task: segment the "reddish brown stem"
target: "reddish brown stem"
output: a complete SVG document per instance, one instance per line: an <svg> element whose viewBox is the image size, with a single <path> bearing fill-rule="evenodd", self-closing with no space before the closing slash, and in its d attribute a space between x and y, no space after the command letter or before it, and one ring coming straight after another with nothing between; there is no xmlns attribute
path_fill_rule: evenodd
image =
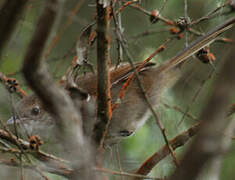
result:
<svg viewBox="0 0 235 180"><path fill-rule="evenodd" d="M97 99L98 104L97 115L98 119L94 127L93 138L93 139L98 146L102 149L105 136L106 136L107 130L110 123L111 118L112 114L111 104L110 83L110 77L109 73L110 59L109 51L110 47L110 7L108 6L104 8L102 4L99 4L99 1L97 0L97 65L98 79L97 90L98 94Z"/></svg>
<svg viewBox="0 0 235 180"><path fill-rule="evenodd" d="M138 174L145 175L149 174L154 167L163 159L170 154L169 147L166 145L164 145L161 149L156 152L143 163L140 167L135 173ZM169 141L169 143L173 150L177 149L177 148L182 146L187 142L198 132L200 125L198 122L197 124L196 124L187 130L178 135Z"/></svg>

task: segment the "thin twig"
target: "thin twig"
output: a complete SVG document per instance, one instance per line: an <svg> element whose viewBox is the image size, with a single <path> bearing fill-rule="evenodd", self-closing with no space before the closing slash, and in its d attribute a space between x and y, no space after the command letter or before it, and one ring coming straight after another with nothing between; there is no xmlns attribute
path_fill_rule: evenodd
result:
<svg viewBox="0 0 235 180"><path fill-rule="evenodd" d="M189 19L188 14L188 1L186 0L184 0L184 15L186 19ZM186 31L185 36L185 47L189 46L188 45L188 31Z"/></svg>
<svg viewBox="0 0 235 180"><path fill-rule="evenodd" d="M66 22L58 33L54 36L52 41L49 46L49 47L45 53L45 58L47 58L51 51L55 46L56 44L59 40L66 30L72 23L73 22L72 19L73 17L81 7L85 1L86 0L80 0L75 6L75 8L71 11L73 12L69 13L68 18L67 16Z"/></svg>
<svg viewBox="0 0 235 180"><path fill-rule="evenodd" d="M59 175L65 177L67 177L68 178L71 173L71 170L67 169L64 169L60 168L62 169L51 168L43 166L38 166L30 164L22 164L22 168L26 169L30 169L36 171L37 173L39 169L42 171L48 172L54 174ZM10 160L0 159L0 164L12 167L18 167L21 165L18 162L13 159Z"/></svg>
<svg viewBox="0 0 235 180"><path fill-rule="evenodd" d="M197 90L192 98L192 99L188 106L183 114L183 115L180 121L179 120L179 124L181 124L185 117L188 113L189 112L191 107L195 102L196 100L203 88L211 77L212 77L214 73L214 69L212 69L207 78L204 79L200 84Z"/></svg>
<svg viewBox="0 0 235 180"><path fill-rule="evenodd" d="M34 157L43 162L56 161L67 164L70 163L66 160L62 159L50 154L48 154L40 150L36 151L27 151L30 150L30 146L29 142L25 141L22 139L18 138L14 135L8 132L1 129L0 130L0 138L7 141L16 146L20 149L21 149L27 152L30 152Z"/></svg>
<svg viewBox="0 0 235 180"><path fill-rule="evenodd" d="M120 11L124 11L122 10L132 4L136 3L136 0L131 0L129 1L124 3L123 6L122 6L114 13L117 14L122 12Z"/></svg>
<svg viewBox="0 0 235 180"><path fill-rule="evenodd" d="M161 180L165 180L161 178L156 178L142 175L129 173L125 172L120 172L108 169L102 168L95 168L96 171L108 173L113 175L117 175L121 176L130 177L138 179L144 179L142 178L146 179Z"/></svg>
<svg viewBox="0 0 235 180"><path fill-rule="evenodd" d="M167 108L173 109L181 113L186 115L188 117L193 120L197 120L197 118L193 115L187 112L188 113L184 112L184 110L179 107L175 105L171 105L164 103L162 104Z"/></svg>
<svg viewBox="0 0 235 180"><path fill-rule="evenodd" d="M201 23L201 22L212 18L216 16L217 14L216 13L221 9L228 5L229 5L229 1L228 1L224 3L220 6L213 10L208 13L206 13L208 14L196 20L191 23L190 22L190 26L191 26Z"/></svg>
<svg viewBox="0 0 235 180"><path fill-rule="evenodd" d="M20 83L14 78L10 78L5 75L1 72L0 73L0 82L2 82L8 90L11 93L16 92L16 94L21 98L22 98L28 95L26 93L20 86Z"/></svg>
<svg viewBox="0 0 235 180"><path fill-rule="evenodd" d="M157 19L155 20L159 20L163 22L168 25L172 25L176 24L172 21L168 19L167 19L159 14L157 15L155 15L141 7L135 4L131 5L130 6L130 7L134 7L133 8L138 10L151 17L153 17Z"/></svg>

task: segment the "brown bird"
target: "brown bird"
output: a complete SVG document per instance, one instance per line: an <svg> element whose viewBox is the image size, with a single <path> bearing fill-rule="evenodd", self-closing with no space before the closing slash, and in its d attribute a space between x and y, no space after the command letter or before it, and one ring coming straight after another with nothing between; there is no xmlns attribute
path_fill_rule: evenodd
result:
<svg viewBox="0 0 235 180"><path fill-rule="evenodd" d="M141 81L146 93L154 107L158 106L162 91L171 87L177 80L180 76L180 64L199 50L213 42L218 35L230 28L235 21L235 17L216 27L205 35L199 38L177 54L176 56L166 61L156 68L153 63L148 63L140 70L139 75ZM119 103L118 107L114 110L111 121L105 141L105 144L111 144L119 142L122 139L132 134L145 123L149 116L149 112L148 107L144 101L142 93L138 85L136 78L135 77L127 89L123 98ZM8 120L8 124L12 124L15 122L26 132L30 134L38 134L43 138L49 138L55 131L55 120L42 108L42 104L36 96L32 95L24 98L16 105L16 115ZM92 73L88 73L84 76L80 76L74 80L78 88L68 88L68 92L80 111L83 119L85 133L90 134L94 123L96 114L97 78L97 74ZM127 63L115 69L112 69L110 73L111 77L111 98L112 103L119 101L118 95L119 95L122 85L130 74L133 73L133 69Z"/></svg>

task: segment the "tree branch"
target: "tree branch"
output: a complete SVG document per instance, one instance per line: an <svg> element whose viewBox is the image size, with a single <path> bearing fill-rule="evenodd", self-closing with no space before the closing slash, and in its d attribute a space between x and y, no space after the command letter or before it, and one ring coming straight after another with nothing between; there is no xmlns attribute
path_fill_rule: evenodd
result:
<svg viewBox="0 0 235 180"><path fill-rule="evenodd" d="M198 135L193 143L186 153L182 161L180 166L174 173L169 180L174 180L189 179L191 180L196 179L202 168L205 163L210 159L220 154L221 154L221 144L222 138L221 133L225 130L227 125L229 121L226 117L226 112L229 106L229 102L234 91L235 81L235 74L234 67L235 69L234 53L235 49L233 46L228 53L225 59L225 64L219 78L217 80L214 90L215 90L211 97L207 106L202 114L201 118L200 118L202 122L200 131L199 131ZM232 37L235 39L235 36Z"/></svg>
<svg viewBox="0 0 235 180"><path fill-rule="evenodd" d="M5 3L0 11L0 61L1 59L1 54L5 45L9 39L12 33L13 32L18 20L19 20L19 17L23 11L25 4L29 1L27 0L6 0Z"/></svg>
<svg viewBox="0 0 235 180"><path fill-rule="evenodd" d="M163 159L170 154L170 153L169 149L167 145L164 145L161 149L156 152L144 162L141 166L135 173L138 174L145 175L149 174L154 167ZM169 140L169 143L173 150L177 149L177 148L182 146L186 143L198 132L200 125L199 123L196 124L180 134L173 138L174 139Z"/></svg>
<svg viewBox="0 0 235 180"><path fill-rule="evenodd" d="M84 179L95 179L92 173L88 172L87 166L92 164L91 148L87 144L83 136L82 128L82 124L81 120L80 115L76 110L71 100L65 92L61 89L56 86L49 74L46 70L45 66L41 63L41 57L48 38L56 18L58 6L61 5L60 0L47 0L45 3L45 7L38 21L36 30L33 35L32 39L30 43L24 60L23 73L26 80L31 87L38 96L42 102L46 110L53 116L56 121L56 125L58 129L61 140L64 146L68 150L67 157L72 162L74 170L71 175L71 179L76 179L78 175ZM86 170L78 172L78 171L82 167Z"/></svg>
<svg viewBox="0 0 235 180"><path fill-rule="evenodd" d="M98 74L97 95L97 106L98 104L97 115L98 119L94 127L93 138L93 139L98 146L99 144L99 149L103 149L103 144L110 122L112 114L111 104L110 81L109 69L110 63L110 56L109 52L110 46L110 26L110 7L108 6L104 8L103 6L104 5L99 3L99 0L97 0L97 70Z"/></svg>

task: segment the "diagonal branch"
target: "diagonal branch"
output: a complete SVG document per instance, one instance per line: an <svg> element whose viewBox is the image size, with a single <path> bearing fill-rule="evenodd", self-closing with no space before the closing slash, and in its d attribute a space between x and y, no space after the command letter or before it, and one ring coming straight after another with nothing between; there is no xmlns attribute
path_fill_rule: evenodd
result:
<svg viewBox="0 0 235 180"><path fill-rule="evenodd" d="M32 39L30 43L24 60L23 73L26 80L31 87L41 100L46 110L53 116L56 121L56 125L58 128L59 134L62 142L69 152L66 157L71 161L73 165L74 171L71 176L71 179L77 179L78 174L84 179L95 179L92 173L88 173L87 168L88 164L91 165L93 161L91 155L90 148L87 147L87 143L84 139L83 135L81 122L80 115L76 110L71 100L65 92L61 89L57 87L50 76L45 67L41 61L41 57L55 20L57 13L58 6L62 5L61 1L57 0L47 0L45 3L45 7L38 21L36 30L33 35ZM80 173L78 171L82 166L85 170Z"/></svg>
<svg viewBox="0 0 235 180"><path fill-rule="evenodd" d="M169 149L167 145L164 145L161 149L156 152L144 162L141 166L135 173L138 174L145 175L149 174L154 167L163 159L170 154L170 153ZM169 141L169 143L173 150L177 149L177 148L182 146L186 143L198 132L200 125L199 123L198 123L194 125L187 130L178 135Z"/></svg>
<svg viewBox="0 0 235 180"><path fill-rule="evenodd" d="M188 179L192 180L196 179L202 168L205 163L212 158L222 153L221 143L222 141L221 133L225 130L227 125L229 121L226 117L226 112L229 107L229 102L234 91L235 85L235 74L234 67L235 69L234 52L235 48L233 46L228 53L225 59L225 64L218 79L214 89L214 92L211 97L207 106L203 112L201 118L201 128L195 140L184 156L180 166L174 173L169 180L175 180ZM235 39L235 33L232 38Z"/></svg>

